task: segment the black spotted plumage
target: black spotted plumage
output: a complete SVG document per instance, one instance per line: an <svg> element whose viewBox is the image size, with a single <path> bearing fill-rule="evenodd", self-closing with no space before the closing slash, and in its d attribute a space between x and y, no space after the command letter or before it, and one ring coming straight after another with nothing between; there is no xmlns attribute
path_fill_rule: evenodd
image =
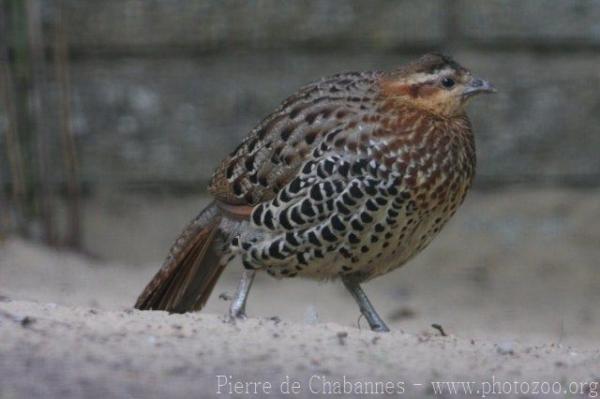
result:
<svg viewBox="0 0 600 399"><path fill-rule="evenodd" d="M178 310L202 306L224 267L239 254L246 269L263 270L275 277L303 276L319 279L329 279L342 276L346 285L358 298L355 285L398 268L428 245L463 201L473 179L475 164L475 149L470 123L464 111L460 89L475 81L467 70L444 55L431 54L390 72L343 73L318 80L301 88L256 126L216 170L208 189L214 198L204 217L193 222L173 247L165 264L138 301L143 306ZM451 75L456 84L451 91L438 83ZM201 292L197 295L188 288L196 283L196 276L201 279ZM478 79L474 90L491 87Z"/></svg>

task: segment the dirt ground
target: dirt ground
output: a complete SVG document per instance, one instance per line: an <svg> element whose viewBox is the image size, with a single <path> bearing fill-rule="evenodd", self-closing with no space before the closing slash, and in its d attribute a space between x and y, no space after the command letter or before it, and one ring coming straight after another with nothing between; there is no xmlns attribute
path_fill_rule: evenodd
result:
<svg viewBox="0 0 600 399"><path fill-rule="evenodd" d="M600 274L597 269L600 250L600 190L515 190L473 194L440 237L410 265L364 286L367 293L394 332L386 335L369 332L354 303L338 282L322 283L301 280L277 281L260 275L251 293L248 311L251 319L233 326L222 321L228 303L217 294L234 292L240 265L229 267L205 310L199 314L169 315L163 312L142 312L131 310L134 299L157 268L177 230L207 201L203 198L141 200L127 197L103 199L86 204L86 245L97 257L54 251L12 238L0 244L0 398L201 397L246 396L258 389L259 396L298 397L338 396L335 383L350 385L350 395L358 396L369 383L392 384L386 394L410 397L492 397L489 388L503 389L504 397L594 397L600 377ZM434 381L474 381L473 394L436 394ZM532 393L536 381L550 383L561 394ZM286 395L285 388L297 379L300 391ZM235 394L236 382L245 386L244 393ZM499 386L507 381L520 383L520 392L511 384ZM440 324L448 337L430 325ZM268 394L260 389L271 383Z"/></svg>

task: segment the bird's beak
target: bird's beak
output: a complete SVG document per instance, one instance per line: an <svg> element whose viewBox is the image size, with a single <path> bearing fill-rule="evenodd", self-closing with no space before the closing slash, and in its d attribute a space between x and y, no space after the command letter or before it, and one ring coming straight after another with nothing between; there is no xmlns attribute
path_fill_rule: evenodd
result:
<svg viewBox="0 0 600 399"><path fill-rule="evenodd" d="M462 94L465 99L481 93L494 93L497 91L493 85L489 82L485 80L477 78L472 78L470 82L467 84L465 89Z"/></svg>

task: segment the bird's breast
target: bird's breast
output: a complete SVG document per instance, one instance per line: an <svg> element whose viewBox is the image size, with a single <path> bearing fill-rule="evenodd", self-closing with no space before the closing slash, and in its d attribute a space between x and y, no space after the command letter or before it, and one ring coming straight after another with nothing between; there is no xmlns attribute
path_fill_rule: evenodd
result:
<svg viewBox="0 0 600 399"><path fill-rule="evenodd" d="M397 119L389 129L389 134L382 140L386 143L378 146L384 150L385 154L380 156L394 174L399 177L398 181L410 192L420 208L430 209L464 196L473 179L476 161L474 142L469 122L466 117L453 120L439 120L416 113Z"/></svg>

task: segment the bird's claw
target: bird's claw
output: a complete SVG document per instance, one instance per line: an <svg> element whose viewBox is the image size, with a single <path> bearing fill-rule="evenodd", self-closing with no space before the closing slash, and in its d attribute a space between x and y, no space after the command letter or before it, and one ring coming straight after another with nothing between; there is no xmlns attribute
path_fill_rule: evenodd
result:
<svg viewBox="0 0 600 399"><path fill-rule="evenodd" d="M241 320L245 320L248 318L244 310L240 309L241 310L231 310L231 308L226 317L226 321L232 324L233 324L237 321Z"/></svg>
<svg viewBox="0 0 600 399"><path fill-rule="evenodd" d="M372 327L372 331L374 332L383 333L390 332L390 329L384 324L380 325L376 325Z"/></svg>

